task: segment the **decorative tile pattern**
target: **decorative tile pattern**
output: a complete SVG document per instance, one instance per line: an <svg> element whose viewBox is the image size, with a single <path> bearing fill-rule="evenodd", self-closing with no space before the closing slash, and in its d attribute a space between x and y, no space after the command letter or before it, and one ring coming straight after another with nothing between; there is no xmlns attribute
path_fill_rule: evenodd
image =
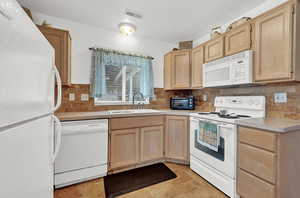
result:
<svg viewBox="0 0 300 198"><path fill-rule="evenodd" d="M228 198L226 195L214 187L201 177L195 173L187 166L170 163L165 163L177 176L177 178L164 182L154 185L120 196L120 198L201 198ZM54 198L105 198L105 194L103 180L102 178L91 181L57 190L56 189Z"/></svg>
<svg viewBox="0 0 300 198"><path fill-rule="evenodd" d="M213 103L215 96L266 96L266 117L275 118L284 118L291 119L300 120L300 83L283 83L281 84L276 84L247 87L230 88L214 89L209 89L197 90L193 91L193 95L195 95L198 100L197 105L197 109L203 109L207 108L208 109L213 109ZM288 103L274 103L274 93L278 92L286 92L288 96ZM203 93L208 95L208 102L201 102Z"/></svg>
<svg viewBox="0 0 300 198"><path fill-rule="evenodd" d="M278 118L286 118L300 120L300 83L283 83L281 84L276 84L260 86L229 88L215 88L187 91L166 91L161 88L155 88L156 99L150 102L150 104L145 106L145 108L160 109L169 109L169 98L175 96L185 96L193 94L196 98L196 110L201 111L214 111L213 103L216 96L248 96L261 95L266 96L267 104L267 117ZM80 101L80 94L89 94L90 85L84 84L75 84L73 85L63 87L63 98L62 105L58 112L69 112L92 111L99 111L123 109L129 109L133 107L130 105L122 105L100 106L95 106L93 98L90 98L89 101ZM288 98L288 103L274 103L274 92L287 92ZM75 93L75 101L69 101L69 93ZM203 94L208 95L208 101L204 102L203 99Z"/></svg>
<svg viewBox="0 0 300 198"><path fill-rule="evenodd" d="M94 103L94 99L89 97L89 101L81 101L80 98L81 94L89 94L90 92L90 86L87 84L74 84L70 86L64 86L63 89L63 96L62 105L58 112L71 112L94 111L116 110L125 109L130 109L133 107L130 105L108 105L98 106L100 105L95 106ZM156 97L156 99L151 101L149 105L145 105L145 108L160 109L169 109L169 98L177 95L179 96L183 96L190 95L193 93L190 91L163 91L165 90L159 88L155 88L154 92ZM75 101L69 101L69 93L74 93L75 95Z"/></svg>

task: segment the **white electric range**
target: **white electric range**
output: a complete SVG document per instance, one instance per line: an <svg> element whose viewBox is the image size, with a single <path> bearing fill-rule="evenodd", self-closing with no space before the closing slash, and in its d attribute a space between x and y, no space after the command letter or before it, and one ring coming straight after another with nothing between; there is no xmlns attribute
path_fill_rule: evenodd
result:
<svg viewBox="0 0 300 198"><path fill-rule="evenodd" d="M265 96L226 96L224 97L216 97L214 102L215 112L208 112L190 113L190 165L191 169L229 196L229 197L234 198L238 197L236 193L236 163L237 141L237 129L236 120L247 119L255 117L265 117ZM199 121L205 121L216 124L220 133L220 144L217 152L210 149L204 146L197 141L197 137L199 137ZM223 115L220 115L219 112L227 112Z"/></svg>

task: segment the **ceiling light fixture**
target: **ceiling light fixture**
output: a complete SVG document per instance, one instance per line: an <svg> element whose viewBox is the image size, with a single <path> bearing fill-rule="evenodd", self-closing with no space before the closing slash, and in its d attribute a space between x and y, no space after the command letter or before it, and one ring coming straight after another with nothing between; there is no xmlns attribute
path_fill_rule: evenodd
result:
<svg viewBox="0 0 300 198"><path fill-rule="evenodd" d="M136 26L130 23L120 23L119 26L120 32L125 35L128 36L135 32L136 30Z"/></svg>

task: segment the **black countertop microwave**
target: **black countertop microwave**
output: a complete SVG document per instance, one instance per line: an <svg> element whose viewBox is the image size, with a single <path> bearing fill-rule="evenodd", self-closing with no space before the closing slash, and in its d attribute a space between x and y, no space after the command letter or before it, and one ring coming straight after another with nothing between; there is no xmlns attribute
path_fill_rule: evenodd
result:
<svg viewBox="0 0 300 198"><path fill-rule="evenodd" d="M194 110L195 108L195 100L194 96L189 96L187 97L174 97L170 98L170 108L173 110Z"/></svg>

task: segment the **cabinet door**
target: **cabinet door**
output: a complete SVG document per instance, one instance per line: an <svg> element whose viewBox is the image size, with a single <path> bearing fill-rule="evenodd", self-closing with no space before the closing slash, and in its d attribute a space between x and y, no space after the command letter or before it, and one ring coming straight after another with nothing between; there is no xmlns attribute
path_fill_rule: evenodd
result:
<svg viewBox="0 0 300 198"><path fill-rule="evenodd" d="M42 26L38 26L40 30L55 50L55 63L59 71L63 85L69 85L71 82L71 38L68 31L61 30L59 29L46 27Z"/></svg>
<svg viewBox="0 0 300 198"><path fill-rule="evenodd" d="M179 50L181 51L172 52L172 71L173 75L172 80L173 84L172 87L175 88L189 88L190 86L190 50Z"/></svg>
<svg viewBox="0 0 300 198"><path fill-rule="evenodd" d="M188 119L187 117L179 116L167 116L166 119L166 148L165 146L166 153L166 157L172 159L179 160L188 161Z"/></svg>
<svg viewBox="0 0 300 198"><path fill-rule="evenodd" d="M139 160L139 139L138 137L139 129L128 129L124 130L119 130L113 131L111 132L110 153L110 170L118 168L136 164Z"/></svg>
<svg viewBox="0 0 300 198"><path fill-rule="evenodd" d="M205 62L209 62L220 58L224 57L224 38L222 35L221 37L214 39L210 41L205 44Z"/></svg>
<svg viewBox="0 0 300 198"><path fill-rule="evenodd" d="M168 89L167 90L172 88L172 63L171 59L172 57L171 53L169 53L164 56L164 89Z"/></svg>
<svg viewBox="0 0 300 198"><path fill-rule="evenodd" d="M204 61L204 49L203 45L200 45L192 50L192 64L191 73L192 81L191 79L192 88L201 88L202 86L202 77L203 73L202 72Z"/></svg>
<svg viewBox="0 0 300 198"><path fill-rule="evenodd" d="M163 158L163 149L164 143L163 145L164 130L163 126L158 126L154 127L149 127L141 128L140 135L141 133L141 147L140 158L142 162L147 161L149 161Z"/></svg>
<svg viewBox="0 0 300 198"><path fill-rule="evenodd" d="M255 81L269 81L284 80L292 78L292 55L293 21L293 4L288 4L286 5L270 11L263 15L255 19Z"/></svg>
<svg viewBox="0 0 300 198"><path fill-rule="evenodd" d="M247 24L243 25L242 26L232 30L225 35L225 54L226 56L234 54L245 50L249 50L251 47L251 26L248 22Z"/></svg>

